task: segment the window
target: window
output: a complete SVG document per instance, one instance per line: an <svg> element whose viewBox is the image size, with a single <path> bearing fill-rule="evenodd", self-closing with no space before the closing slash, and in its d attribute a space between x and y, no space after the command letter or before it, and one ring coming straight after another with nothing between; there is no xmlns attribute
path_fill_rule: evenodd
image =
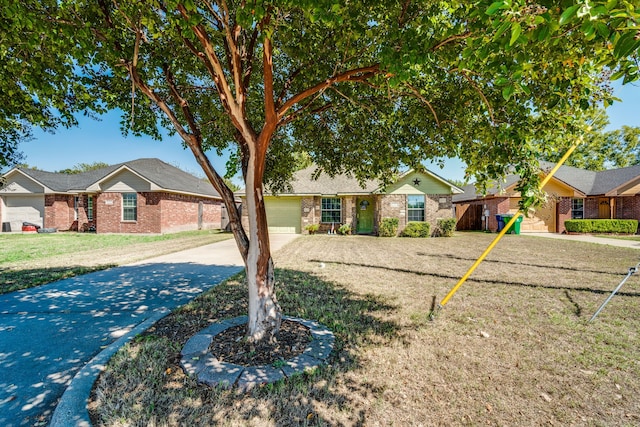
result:
<svg viewBox="0 0 640 427"><path fill-rule="evenodd" d="M425 218L425 200L424 195L407 195L408 221L424 222Z"/></svg>
<svg viewBox="0 0 640 427"><path fill-rule="evenodd" d="M80 197L76 196L74 198L74 221L77 221L78 219L78 212L79 202L79 198Z"/></svg>
<svg viewBox="0 0 640 427"><path fill-rule="evenodd" d="M90 221L94 220L93 219L93 197L91 196L87 196L87 219Z"/></svg>
<svg viewBox="0 0 640 427"><path fill-rule="evenodd" d="M122 203L123 213L122 215L123 221L137 221L137 193L122 193Z"/></svg>
<svg viewBox="0 0 640 427"><path fill-rule="evenodd" d="M584 199L572 199L572 203L571 216L572 219L582 219L584 218L583 214L584 208Z"/></svg>
<svg viewBox="0 0 640 427"><path fill-rule="evenodd" d="M322 198L321 205L321 222L326 223L341 223L341 198Z"/></svg>

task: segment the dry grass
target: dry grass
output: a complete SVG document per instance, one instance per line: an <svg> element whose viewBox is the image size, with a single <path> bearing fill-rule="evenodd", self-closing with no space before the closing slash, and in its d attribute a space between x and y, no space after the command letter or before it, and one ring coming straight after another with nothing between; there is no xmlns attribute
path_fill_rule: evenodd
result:
<svg viewBox="0 0 640 427"><path fill-rule="evenodd" d="M640 304L639 277L634 275L593 324L586 321L637 260L637 250L524 236L506 236L432 323L427 317L432 295L442 298L495 236L465 232L448 239L388 239L364 237L304 236L277 253L279 297L286 314L319 320L336 332L337 346L329 367L245 394L215 390L197 384L177 367L178 352L190 333L215 320L244 313L246 301L240 277L228 282L166 319L158 327L118 353L96 385L92 406L97 425L114 426L137 425L249 425L253 426L286 425L376 426L381 425L536 425L632 426L640 424Z"/></svg>

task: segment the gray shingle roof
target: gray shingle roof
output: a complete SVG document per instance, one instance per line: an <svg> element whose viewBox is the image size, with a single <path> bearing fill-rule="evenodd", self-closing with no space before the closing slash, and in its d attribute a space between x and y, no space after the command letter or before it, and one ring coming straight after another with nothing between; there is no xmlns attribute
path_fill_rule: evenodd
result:
<svg viewBox="0 0 640 427"><path fill-rule="evenodd" d="M369 194L379 188L379 183L372 180L366 181L363 188L354 177L346 175L338 175L332 178L327 173L321 173L317 180L313 179L313 175L316 168L314 165L295 173L291 185L291 191L286 191L279 194L305 194L309 195L313 194L317 195L342 194Z"/></svg>
<svg viewBox="0 0 640 427"><path fill-rule="evenodd" d="M314 180L314 173L318 167L313 165L294 173L291 183L291 189L276 193L279 195L346 195L371 194L377 191L381 190L381 183L376 180L366 180L362 186L356 178L347 174L343 174L332 177L323 172ZM444 179L430 170L425 173L436 178L451 186L453 193L459 192L459 188ZM245 196L245 190L242 190L235 193L240 196Z"/></svg>
<svg viewBox="0 0 640 427"><path fill-rule="evenodd" d="M170 191L187 193L213 197L220 197L210 183L181 170L156 158L144 158L113 165L99 169L78 174L66 174L19 168L22 172L49 188L55 192L83 191L100 180L124 167L128 168L151 182L164 189Z"/></svg>
<svg viewBox="0 0 640 427"><path fill-rule="evenodd" d="M601 171L597 173L597 178L591 190L590 195L603 195L629 182L640 178L640 165L636 165L619 169Z"/></svg>
<svg viewBox="0 0 640 427"><path fill-rule="evenodd" d="M640 165L623 168L595 172L563 165L558 170L554 175L554 178L574 188L587 196L596 196L606 194L633 180L640 180ZM464 193L453 196L453 202L459 202L473 200L482 196L476 192L474 184L463 187ZM507 175L506 182L501 185L494 185L489 188L487 195L495 195L499 193L501 189L506 188L518 181L518 175ZM540 163L541 170L548 172L553 168L555 164L550 162L542 161Z"/></svg>

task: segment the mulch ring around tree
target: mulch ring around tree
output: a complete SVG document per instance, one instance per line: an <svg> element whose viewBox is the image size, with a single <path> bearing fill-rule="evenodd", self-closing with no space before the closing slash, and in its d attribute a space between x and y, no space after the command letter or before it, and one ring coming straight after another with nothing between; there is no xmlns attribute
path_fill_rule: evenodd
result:
<svg viewBox="0 0 640 427"><path fill-rule="evenodd" d="M262 341L254 344L248 342L244 339L246 332L246 325L240 325L232 327L214 336L209 349L214 357L220 361L245 366L269 365L290 359L303 353L307 345L311 340L311 333L307 327L297 322L289 320L283 320L279 331L276 335L276 340L272 342Z"/></svg>
<svg viewBox="0 0 640 427"><path fill-rule="evenodd" d="M181 351L181 365L187 374L196 376L199 382L216 387L230 388L235 386L241 391L248 391L254 387L274 382L317 368L326 362L333 348L335 339L333 333L323 326L313 321L285 316L276 342L252 346L244 341L247 317L241 316L212 324L189 339Z"/></svg>

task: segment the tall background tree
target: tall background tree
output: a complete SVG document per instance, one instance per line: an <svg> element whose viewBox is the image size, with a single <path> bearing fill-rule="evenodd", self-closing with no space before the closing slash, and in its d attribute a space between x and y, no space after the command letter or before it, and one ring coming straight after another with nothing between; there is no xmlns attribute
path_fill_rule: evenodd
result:
<svg viewBox="0 0 640 427"><path fill-rule="evenodd" d="M231 0L48 0L17 5L9 11L10 25L27 32L27 55L15 64L18 87L31 101L55 100L45 106L66 112L122 109L124 125L132 132L160 137L160 126L180 135L226 203L235 238L246 265L249 299L248 339L268 339L278 330L281 315L276 297L263 196L265 182L277 189L291 176L295 153L307 153L318 169L329 174L349 172L359 179L378 178L385 182L400 165L415 166L423 159L459 156L480 183L503 174L512 166L523 178L522 189L533 188L537 181L536 160L542 153L562 150L561 133L574 131L570 118L575 110L610 101L604 69L627 81L638 79L638 12L632 1L540 1L508 0L492 2L435 1ZM207 152L219 152L229 146L236 147L227 167L241 171L246 187L249 228L243 228L230 190L208 159ZM61 63L43 62L49 68L22 76L18 69L35 53L54 50ZM42 75L53 93L42 92L34 75ZM21 45L18 35L10 43Z"/></svg>
<svg viewBox="0 0 640 427"><path fill-rule="evenodd" d="M76 164L72 167L57 171L58 173L71 174L79 174L85 172L101 169L109 166L110 165L104 162L95 161L91 163L80 163Z"/></svg>
<svg viewBox="0 0 640 427"><path fill-rule="evenodd" d="M625 167L640 164L640 128L628 126L613 130L607 130L609 122L606 110L602 108L590 108L584 111L580 110L575 112L575 121L584 122L584 126L579 126L587 129L584 133L584 142L578 147L567 161L567 165L589 170L598 171L613 168ZM556 163L561 158L561 153L550 153L542 158ZM576 138L577 134L572 136Z"/></svg>

